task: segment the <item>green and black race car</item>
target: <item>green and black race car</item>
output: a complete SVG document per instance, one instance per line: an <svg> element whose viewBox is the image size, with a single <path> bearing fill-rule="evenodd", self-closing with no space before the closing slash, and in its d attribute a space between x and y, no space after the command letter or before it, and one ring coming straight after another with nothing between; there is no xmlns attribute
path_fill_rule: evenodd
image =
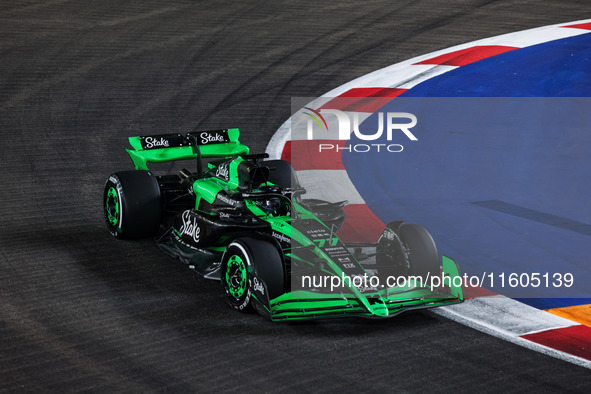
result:
<svg viewBox="0 0 591 394"><path fill-rule="evenodd" d="M128 151L136 170L117 172L108 177L104 191L104 212L109 231L118 238L154 237L162 250L179 259L207 278L220 280L228 302L239 311L255 310L273 320L320 318L351 316L382 318L393 316L403 311L458 303L464 300L458 268L454 261L444 256L440 259L434 240L423 227L398 221L388 224L376 243L343 243L336 234L345 220L344 208L347 202L331 202L302 198L305 192L289 162L281 160L266 160L267 154L250 155L248 147L240 143L238 128L177 134L155 135L128 138L132 147ZM148 169L147 163L160 163L188 159L196 161L195 172L184 169L175 174L156 175Z"/></svg>

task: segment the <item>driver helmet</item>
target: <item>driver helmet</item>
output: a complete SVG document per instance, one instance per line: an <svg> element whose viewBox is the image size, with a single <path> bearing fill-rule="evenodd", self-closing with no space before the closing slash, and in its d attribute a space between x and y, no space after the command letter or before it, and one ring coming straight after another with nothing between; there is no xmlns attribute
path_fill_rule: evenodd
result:
<svg viewBox="0 0 591 394"><path fill-rule="evenodd" d="M275 214L280 207L281 205L280 199L277 197L271 197L273 198L268 198L261 201L257 205L268 214Z"/></svg>

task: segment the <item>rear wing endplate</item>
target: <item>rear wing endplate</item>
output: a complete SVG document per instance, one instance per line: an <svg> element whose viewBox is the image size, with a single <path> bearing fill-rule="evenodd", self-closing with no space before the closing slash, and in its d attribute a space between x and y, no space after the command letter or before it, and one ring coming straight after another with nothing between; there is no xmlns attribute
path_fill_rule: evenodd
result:
<svg viewBox="0 0 591 394"><path fill-rule="evenodd" d="M137 170L148 170L147 163L158 163L189 159L212 158L227 158L249 154L249 148L239 142L239 128L231 129L192 132L185 134L168 134L141 136L129 137L129 141L133 149L126 149L132 160Z"/></svg>

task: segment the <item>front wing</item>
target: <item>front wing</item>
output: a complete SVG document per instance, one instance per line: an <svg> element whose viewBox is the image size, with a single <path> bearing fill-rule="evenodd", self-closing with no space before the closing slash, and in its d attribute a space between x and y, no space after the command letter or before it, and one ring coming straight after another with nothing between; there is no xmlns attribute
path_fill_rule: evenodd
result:
<svg viewBox="0 0 591 394"><path fill-rule="evenodd" d="M287 320L297 320L319 318L329 318L349 316L355 316L367 318L388 318L409 310L429 308L459 303L464 300L461 277L456 263L443 255L442 264L442 269L445 287L432 288L422 283L414 283L403 287L385 288L381 290L369 293L361 293L355 289L331 294L305 290L298 290L286 293L271 300L265 299L266 289L262 281L257 280L258 288L252 293L257 311L274 321Z"/></svg>

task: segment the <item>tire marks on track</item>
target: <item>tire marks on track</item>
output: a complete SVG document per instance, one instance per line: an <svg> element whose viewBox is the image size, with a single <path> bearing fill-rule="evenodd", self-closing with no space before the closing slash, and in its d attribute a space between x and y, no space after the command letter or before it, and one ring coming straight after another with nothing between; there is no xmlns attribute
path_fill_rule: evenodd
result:
<svg viewBox="0 0 591 394"><path fill-rule="evenodd" d="M386 391L447 390L451 388L533 390L583 387L588 371L491 338L429 312L410 313L384 322L349 320L273 325L257 316L234 313L227 305L217 283L201 279L162 253L148 240L118 243L105 231L101 208L102 187L109 172L130 167L124 150L129 135L183 131L193 128L240 126L244 143L261 153L275 129L290 115L289 97L319 94L360 75L410 57L472 39L575 18L585 7L546 2L532 11L530 5L513 17L526 22L509 22L507 10L516 5L510 0L494 3L445 1L340 3L300 2L296 4L174 1L164 4L154 1L98 2L84 1L21 2L4 3L0 27L3 61L0 65L0 162L2 169L0 195L0 333L0 391L271 391ZM487 22L493 9L505 21ZM366 378L378 375L369 388Z"/></svg>

